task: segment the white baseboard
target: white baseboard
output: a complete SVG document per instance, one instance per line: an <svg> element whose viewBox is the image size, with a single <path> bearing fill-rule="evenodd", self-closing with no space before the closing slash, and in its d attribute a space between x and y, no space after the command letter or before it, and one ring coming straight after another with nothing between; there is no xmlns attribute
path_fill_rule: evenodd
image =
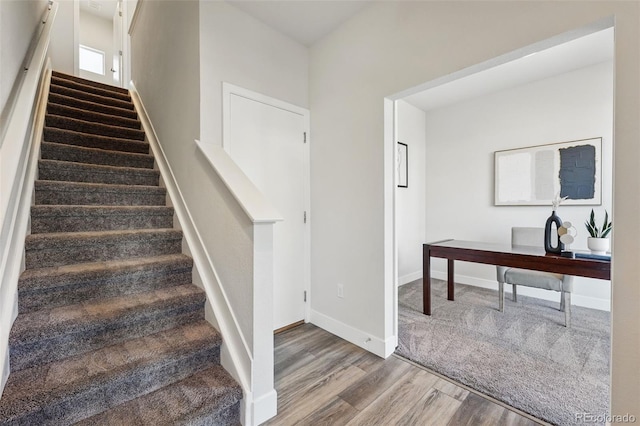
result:
<svg viewBox="0 0 640 426"><path fill-rule="evenodd" d="M409 274L407 274L398 278L398 285L401 286L422 278L423 275L422 270L420 270Z"/></svg>
<svg viewBox="0 0 640 426"><path fill-rule="evenodd" d="M350 326L316 311L312 309L310 322L327 331L362 348L383 358L386 358L394 352L397 345L397 336L392 336L385 340L381 339L356 328Z"/></svg>
<svg viewBox="0 0 640 426"><path fill-rule="evenodd" d="M580 295L574 292L571 296L571 305L607 311L611 311L611 304L610 300ZM532 297L544 300L559 302L560 298L559 293L535 288L531 288L522 286L518 286L518 294L525 296ZM470 276L455 274L455 281L458 283L495 290L497 291L498 287L497 281L489 280ZM447 280L447 273L442 271L432 271L432 277L441 280ZM512 285L505 285L505 293L511 293Z"/></svg>
<svg viewBox="0 0 640 426"><path fill-rule="evenodd" d="M251 398L249 403L245 398L241 402L241 425L259 425L265 422L277 414L277 393L275 389L257 398Z"/></svg>

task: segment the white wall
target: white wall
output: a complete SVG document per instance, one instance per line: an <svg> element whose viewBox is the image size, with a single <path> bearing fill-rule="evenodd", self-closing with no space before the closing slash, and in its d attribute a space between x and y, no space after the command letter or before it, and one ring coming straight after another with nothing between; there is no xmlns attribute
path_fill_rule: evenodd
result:
<svg viewBox="0 0 640 426"><path fill-rule="evenodd" d="M494 151L598 137L602 137L602 206L577 206L561 205L557 213L563 220L572 222L578 233L576 241L570 248L586 250L587 232L583 225L593 207L601 220L604 216L604 209L611 213L613 177L613 62L607 62L427 112L427 186L426 190L427 208L426 241L436 241L448 238L494 242L510 244L510 227L515 226L543 226L551 211L550 206L494 206L494 158ZM575 277L573 304L608 310L610 303L610 284L606 281ZM459 262L456 266L456 274L460 282L482 285L497 290L496 274L493 266ZM559 301L559 293L523 288L520 293ZM435 258L433 264L434 276L442 278L446 277L446 261Z"/></svg>
<svg viewBox="0 0 640 426"><path fill-rule="evenodd" d="M222 90L221 83L224 81L304 108L308 108L308 48L294 41L227 3L222 1L201 1L200 6L200 26L201 30L200 63L202 79L201 86L201 140L206 143L221 144L222 134Z"/></svg>
<svg viewBox="0 0 640 426"><path fill-rule="evenodd" d="M59 6L54 27L52 28L50 49L49 52L51 59L53 71L54 70L73 75L75 71L76 60L77 56L75 47L76 41L75 23L79 18L79 5L78 1L70 0L58 0Z"/></svg>
<svg viewBox="0 0 640 426"><path fill-rule="evenodd" d="M617 228L625 231L614 234L613 329L612 407L614 413L638 412L640 388L640 326L637 314L640 309L640 286L634 285L640 275L640 220L640 95L640 37L638 32L640 13L637 2L567 2L545 1L517 2L375 2L310 49L310 108L312 112L311 189L313 215L312 230L312 308L320 314L333 319L334 331L347 337L346 329L353 332L348 339L366 347L366 337L386 342L393 338L393 287L389 279L385 227L392 200L384 195L391 180L385 180L385 150L393 151L393 144L384 145L384 98L421 84L614 15L616 28L615 142L614 177L616 185L613 206ZM345 299L336 299L335 292L336 282L344 282ZM393 168L386 165L389 177Z"/></svg>
<svg viewBox="0 0 640 426"><path fill-rule="evenodd" d="M37 31L42 27L41 20L47 6L47 0L25 0L21 1L0 1L0 110L2 119L0 123L4 123L8 111L5 111L5 107L21 72L28 49Z"/></svg>
<svg viewBox="0 0 640 426"><path fill-rule="evenodd" d="M408 145L408 188L396 188L397 215L396 220L398 247L398 283L402 285L422 277L422 245L425 241L425 209L426 155L425 151L426 133L426 116L425 112L402 100L397 103L397 140Z"/></svg>
<svg viewBox="0 0 640 426"><path fill-rule="evenodd" d="M79 34L79 44L99 50L105 53L105 74L101 75L83 70L80 70L80 77L107 84L113 85L113 73L110 71L113 64L113 46L114 42L113 35L113 21L84 11L80 9Z"/></svg>

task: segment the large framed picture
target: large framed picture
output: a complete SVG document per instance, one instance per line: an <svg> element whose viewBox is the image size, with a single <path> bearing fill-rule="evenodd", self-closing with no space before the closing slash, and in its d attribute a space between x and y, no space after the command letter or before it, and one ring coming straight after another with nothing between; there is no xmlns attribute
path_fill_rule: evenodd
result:
<svg viewBox="0 0 640 426"><path fill-rule="evenodd" d="M558 192L561 197L567 197L562 205L601 205L602 171L602 137L501 151L496 151L494 158L495 180L495 206L531 205L550 205Z"/></svg>
<svg viewBox="0 0 640 426"><path fill-rule="evenodd" d="M407 188L408 186L408 148L407 144L398 141L397 146L397 177L398 187Z"/></svg>

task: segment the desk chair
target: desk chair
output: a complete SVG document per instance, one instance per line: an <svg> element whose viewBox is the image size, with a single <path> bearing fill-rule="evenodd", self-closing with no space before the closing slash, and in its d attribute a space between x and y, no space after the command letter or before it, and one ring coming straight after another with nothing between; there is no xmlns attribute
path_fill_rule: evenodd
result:
<svg viewBox="0 0 640 426"><path fill-rule="evenodd" d="M497 278L499 285L499 308L500 312L504 312L504 283L513 285L513 301L517 303L517 293L516 286L519 285L556 291L561 293L560 311L565 311L565 327L570 327L571 301L571 296L573 280L573 276L537 271L497 266ZM517 227L513 227L511 243L513 247L534 247L539 248L544 246L544 228Z"/></svg>

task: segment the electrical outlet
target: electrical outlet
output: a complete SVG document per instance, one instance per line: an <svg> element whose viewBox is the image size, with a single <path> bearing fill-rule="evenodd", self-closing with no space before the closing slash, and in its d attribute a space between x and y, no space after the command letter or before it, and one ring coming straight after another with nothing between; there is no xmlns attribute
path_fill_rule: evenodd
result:
<svg viewBox="0 0 640 426"><path fill-rule="evenodd" d="M339 283L337 285L337 296L340 298L344 298L344 291L343 284Z"/></svg>

